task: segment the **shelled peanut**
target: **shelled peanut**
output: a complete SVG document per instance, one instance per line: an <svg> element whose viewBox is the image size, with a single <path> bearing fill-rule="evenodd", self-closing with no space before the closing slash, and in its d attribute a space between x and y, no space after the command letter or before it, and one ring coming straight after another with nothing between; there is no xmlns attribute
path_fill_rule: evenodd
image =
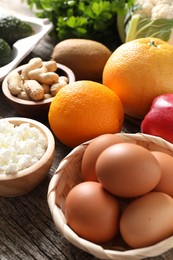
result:
<svg viewBox="0 0 173 260"><path fill-rule="evenodd" d="M32 59L22 68L21 72L15 71L12 72L8 75L7 80L8 87L11 94L21 99L28 100L38 101L50 98L56 95L60 88L68 84L68 78L65 76L59 76L56 72L58 68L56 61L42 61L42 59L38 57Z"/></svg>

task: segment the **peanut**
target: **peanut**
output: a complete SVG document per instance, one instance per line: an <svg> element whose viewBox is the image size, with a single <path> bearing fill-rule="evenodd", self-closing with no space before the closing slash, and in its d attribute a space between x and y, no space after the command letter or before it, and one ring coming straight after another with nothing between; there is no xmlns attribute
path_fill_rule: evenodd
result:
<svg viewBox="0 0 173 260"><path fill-rule="evenodd" d="M68 78L64 76L59 76L56 72L57 68L57 64L54 60L48 61L42 61L42 59L38 57L30 60L28 64L24 66L21 72L16 72L9 74L8 80L9 88L10 91L12 95L16 95L19 98L26 100L32 100L36 101L50 98L56 95L56 94L59 90L59 89L68 84Z"/></svg>
<svg viewBox="0 0 173 260"><path fill-rule="evenodd" d="M44 99L47 99L52 98L52 95L48 93L46 94L44 94Z"/></svg>
<svg viewBox="0 0 173 260"><path fill-rule="evenodd" d="M12 71L14 72L11 72L7 78L7 82L9 90L12 95L18 95L22 90L21 83L21 79L19 73L16 71Z"/></svg>
<svg viewBox="0 0 173 260"><path fill-rule="evenodd" d="M49 94L50 93L50 89L49 85L45 84L42 84L43 90L44 90L44 94Z"/></svg>
<svg viewBox="0 0 173 260"><path fill-rule="evenodd" d="M33 66L34 67L41 67L42 66L42 62L43 62L41 58L40 57L36 57L31 59L30 60L28 63L28 64Z"/></svg>
<svg viewBox="0 0 173 260"><path fill-rule="evenodd" d="M57 63L55 61L51 60L49 61L43 62L43 67L44 65L47 69L47 71L51 72L55 72L57 69Z"/></svg>
<svg viewBox="0 0 173 260"><path fill-rule="evenodd" d="M44 96L44 91L41 85L35 80L26 80L24 84L24 86L25 90L28 95L32 100L37 101L42 100Z"/></svg>
<svg viewBox="0 0 173 260"><path fill-rule="evenodd" d="M59 82L63 82L62 81L64 82L65 81L67 85L68 81L68 78L65 76L59 76Z"/></svg>
<svg viewBox="0 0 173 260"><path fill-rule="evenodd" d="M17 96L19 98L25 100L30 100L30 99L26 92L25 91L21 91Z"/></svg>
<svg viewBox="0 0 173 260"><path fill-rule="evenodd" d="M51 85L58 82L59 77L58 74L57 74L54 72L44 72L46 73L42 73L38 75L38 81L43 84Z"/></svg>
<svg viewBox="0 0 173 260"><path fill-rule="evenodd" d="M67 83L65 82L58 82L54 84L50 87L50 93L53 95L51 96L55 96L58 92L63 86L67 85Z"/></svg>
<svg viewBox="0 0 173 260"><path fill-rule="evenodd" d="M41 73L47 72L47 71L46 67L42 66L41 68L37 68L29 71L28 74L28 78L33 80L37 80L37 82Z"/></svg>
<svg viewBox="0 0 173 260"><path fill-rule="evenodd" d="M25 68L23 68L21 74L21 78L25 80L28 79L28 75L29 71L34 70L32 69L40 68L42 65L42 59L38 57L31 59L27 65L23 67Z"/></svg>

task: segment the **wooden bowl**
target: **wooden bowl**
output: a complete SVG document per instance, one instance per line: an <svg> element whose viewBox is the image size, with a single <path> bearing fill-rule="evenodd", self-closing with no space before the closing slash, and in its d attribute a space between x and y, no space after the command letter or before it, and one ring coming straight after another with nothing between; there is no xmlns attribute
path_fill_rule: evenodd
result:
<svg viewBox="0 0 173 260"><path fill-rule="evenodd" d="M58 231L70 242L75 246L91 254L100 259L128 260L132 260L143 259L147 257L153 257L161 254L167 251L173 247L173 236L170 237L152 246L136 249L132 249L127 246L122 240L118 238L114 241L103 246L93 243L80 237L67 225L66 220L64 214L64 203L68 193L74 186L81 182L81 161L85 150L88 145L92 140L84 143L72 150L60 163L55 173L50 182L48 190L48 203L53 220ZM154 150L161 151L173 156L173 145L170 143L158 137L154 137L150 135L142 134L129 134L121 133L119 134L115 134L120 136L125 142L135 143L144 147L151 151Z"/></svg>
<svg viewBox="0 0 173 260"><path fill-rule="evenodd" d="M41 159L31 166L25 169L21 170L16 173L8 174L4 173L0 173L0 196L8 197L12 197L26 194L27 193L34 189L48 174L50 168L53 162L54 156L55 147L55 143L54 138L51 132L46 126L39 122L35 120L26 118L19 117L13 117L9 118L1 119L0 120L6 120L13 124L17 126L23 123L29 123L30 127L35 127L45 136L47 143L47 148L44 154L41 158Z"/></svg>
<svg viewBox="0 0 173 260"><path fill-rule="evenodd" d="M3 81L2 86L2 91L6 99L9 104L20 116L27 117L41 121L43 121L47 120L48 112L53 97L51 98L40 101L33 101L23 100L11 94L8 88L7 79L8 74ZM59 76L66 76L68 79L70 84L71 83L75 81L75 76L72 70L67 67L64 65L57 63L58 68L57 72ZM15 70L20 72L25 65L24 65L15 69Z"/></svg>

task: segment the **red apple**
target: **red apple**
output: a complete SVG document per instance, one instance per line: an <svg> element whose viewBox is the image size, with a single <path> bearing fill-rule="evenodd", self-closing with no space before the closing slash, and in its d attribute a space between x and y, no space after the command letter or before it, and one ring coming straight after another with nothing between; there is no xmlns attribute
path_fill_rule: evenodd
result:
<svg viewBox="0 0 173 260"><path fill-rule="evenodd" d="M159 96L154 99L151 107L150 110L146 115L143 120L141 124L141 132L147 134L158 136L172 143L173 143L173 94L164 94Z"/></svg>

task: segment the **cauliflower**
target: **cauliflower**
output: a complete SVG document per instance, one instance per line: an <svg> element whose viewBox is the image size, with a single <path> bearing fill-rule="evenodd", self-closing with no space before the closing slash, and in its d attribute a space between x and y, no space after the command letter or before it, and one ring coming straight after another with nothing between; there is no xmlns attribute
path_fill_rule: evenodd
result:
<svg viewBox="0 0 173 260"><path fill-rule="evenodd" d="M143 15L150 16L151 16L152 11L153 7L154 6L156 1L154 0L139 0L135 2L137 3L135 4L139 4L137 5L141 6L141 9L139 9L139 13Z"/></svg>
<svg viewBox="0 0 173 260"><path fill-rule="evenodd" d="M160 38L165 41L173 45L173 0L136 0L133 5L128 11L124 20L125 34L125 38L122 40L126 42L137 38L148 37L155 37ZM120 30L122 30L122 26L121 28Z"/></svg>
<svg viewBox="0 0 173 260"><path fill-rule="evenodd" d="M153 8L151 16L152 19L166 18L167 19L173 19L173 2L168 4L164 3L164 1L159 1L160 3L160 5L156 4ZM169 13L168 11L169 9Z"/></svg>
<svg viewBox="0 0 173 260"><path fill-rule="evenodd" d="M151 19L161 19L159 18L173 19L173 1L171 0L136 0L135 4L140 6L139 7L138 13L145 16L151 17ZM169 9L169 13L168 11Z"/></svg>

